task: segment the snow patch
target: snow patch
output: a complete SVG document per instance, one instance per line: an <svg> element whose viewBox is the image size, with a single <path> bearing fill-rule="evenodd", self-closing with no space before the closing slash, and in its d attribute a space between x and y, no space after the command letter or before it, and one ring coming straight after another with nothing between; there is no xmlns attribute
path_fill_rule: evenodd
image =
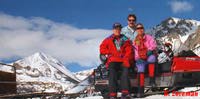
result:
<svg viewBox="0 0 200 99"><path fill-rule="evenodd" d="M87 77L91 75L94 69L94 68L91 69L82 71L74 73L74 74L78 79L82 81L83 80L87 78Z"/></svg>
<svg viewBox="0 0 200 99"><path fill-rule="evenodd" d="M90 87L89 80L88 79L90 78L86 79L73 88L66 92L66 94L73 93L78 93L85 90L89 85Z"/></svg>
<svg viewBox="0 0 200 99"><path fill-rule="evenodd" d="M179 35L181 42L183 43L187 40L190 35L188 33L187 35L181 36Z"/></svg>
<svg viewBox="0 0 200 99"><path fill-rule="evenodd" d="M179 18L171 17L175 22L177 24L180 19Z"/></svg>
<svg viewBox="0 0 200 99"><path fill-rule="evenodd" d="M15 72L13 70L13 67L4 65L0 65L0 71L2 71L11 73Z"/></svg>

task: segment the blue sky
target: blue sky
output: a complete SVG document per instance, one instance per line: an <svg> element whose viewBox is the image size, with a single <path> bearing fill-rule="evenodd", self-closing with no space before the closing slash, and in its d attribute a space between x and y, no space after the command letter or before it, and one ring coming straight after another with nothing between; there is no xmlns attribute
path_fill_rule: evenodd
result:
<svg viewBox="0 0 200 99"><path fill-rule="evenodd" d="M81 46L85 46L86 43L87 48L92 47L93 43L89 41L98 41L94 44L99 44L101 38L102 39L109 34L104 33L91 36L87 36L92 34L91 32L99 33L102 32L110 32L111 27L114 22L121 22L125 27L126 23L126 18L129 13L134 13L138 17L138 21L144 24L146 28L150 28L158 24L163 20L169 17L176 17L180 18L200 20L200 11L197 9L200 9L200 0L0 0L0 17L1 23L6 23L0 25L0 27L6 28L18 22L19 22L15 29L10 29L9 33L4 34L5 30L0 28L0 34L3 35L13 35L10 31L15 32L23 29L32 33L33 31L29 31L29 28L35 28L37 27L32 26L34 24L40 24L37 29L42 33L33 33L34 37L40 38L39 40L46 42L52 41L51 45L49 45L43 48L37 46L37 41L31 39L30 43L35 42L35 46L30 46L30 44L23 44L16 39L17 44L21 44L21 49L28 52L21 55L19 48L15 48L11 41L10 46L4 45L4 52L0 52L0 54L3 53L4 54L0 56L2 61L9 61L14 60L20 57L28 56L28 55L37 51L45 51L51 55L55 56L62 60L62 62L66 64L71 71L77 71L90 68L98 64L97 60L91 60L94 58L98 58L98 51L92 52L97 56L94 57L87 55L89 49L87 50L83 50L83 53L79 56L74 57L69 55L64 55L55 51L61 51L64 50L72 53L73 48L75 50ZM60 37L64 35L67 36L73 36L71 41L65 40L61 42L75 42L75 48L72 44L70 50L69 47L63 48L58 48L55 50L50 49L52 48L61 46L56 46L57 42L59 45L61 40L56 38L55 34L51 33L55 31L50 28L46 28L49 26L56 27L57 31L56 32L65 31L67 32L64 34L60 33ZM74 37L79 35L77 31L84 33L83 38ZM26 36L27 32L21 31L21 35ZM17 20L17 22L12 21L8 23L4 20ZM26 50L33 48L34 50L30 52ZM73 31L74 34L70 34L69 29ZM5 51L14 51L11 55L10 53ZM90 59L92 62L85 63L85 61L89 61ZM49 34L53 39L49 40ZM30 27L26 27L27 24L31 25ZM76 42L79 41L84 41L84 43ZM0 42L1 46L3 45L3 42ZM58 28L58 26L63 27L64 28ZM0 39L5 39L4 36ZM63 46L66 44L60 44ZM52 23L55 24L57 25L52 25Z"/></svg>
<svg viewBox="0 0 200 99"><path fill-rule="evenodd" d="M125 20L127 16L127 14L131 13L135 13L138 17L138 21L143 23L148 27L150 27L158 24L162 20L167 18L171 16L182 18L191 18L199 20L200 12L196 9L200 9L200 1L198 0L142 0L58 0L60 1L54 0L1 0L0 3L0 11L9 14L16 16L31 17L31 16L42 17L59 22L70 24L76 27L83 28L103 28L110 29L111 24L114 22L118 21L126 25L126 21ZM173 13L171 5L169 4L175 1L184 2L187 2L193 6L193 9L189 11L183 11L181 10L177 13Z"/></svg>

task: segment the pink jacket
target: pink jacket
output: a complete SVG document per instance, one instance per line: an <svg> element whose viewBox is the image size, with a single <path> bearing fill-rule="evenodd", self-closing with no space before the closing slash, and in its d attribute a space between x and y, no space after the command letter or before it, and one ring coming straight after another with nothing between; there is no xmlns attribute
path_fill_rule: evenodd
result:
<svg viewBox="0 0 200 99"><path fill-rule="evenodd" d="M147 34L145 34L144 37L146 39L145 42L146 43L144 43L148 50L155 50L157 46L156 47L156 42L153 37ZM133 42L134 49L135 55L135 60L139 59L138 50L138 46L136 45L134 41Z"/></svg>

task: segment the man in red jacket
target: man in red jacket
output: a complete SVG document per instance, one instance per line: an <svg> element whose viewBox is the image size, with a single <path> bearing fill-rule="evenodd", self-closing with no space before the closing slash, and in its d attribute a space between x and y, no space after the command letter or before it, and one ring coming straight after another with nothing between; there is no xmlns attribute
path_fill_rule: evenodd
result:
<svg viewBox="0 0 200 99"><path fill-rule="evenodd" d="M101 44L100 47L100 55L105 55L103 56L107 57L106 66L109 70L109 93L110 99L116 99L117 95L117 79L118 71L120 70L122 71L121 76L120 83L121 85L122 99L126 99L126 97L129 97L129 86L130 82L128 76L128 69L131 65L131 61L133 61L133 51L132 47L131 42L127 37L122 34L119 33L121 33L121 29L122 27L120 23L114 23L113 26L113 34L105 39L104 40Z"/></svg>

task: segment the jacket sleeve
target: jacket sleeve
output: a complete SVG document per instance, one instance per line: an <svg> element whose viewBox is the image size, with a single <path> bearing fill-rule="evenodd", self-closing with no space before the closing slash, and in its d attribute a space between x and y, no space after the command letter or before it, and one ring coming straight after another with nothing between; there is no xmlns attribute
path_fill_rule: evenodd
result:
<svg viewBox="0 0 200 99"><path fill-rule="evenodd" d="M107 39L103 40L103 41L100 45L100 54L106 55L110 54L110 53L108 45L108 39Z"/></svg>
<svg viewBox="0 0 200 99"><path fill-rule="evenodd" d="M121 33L121 34L125 35L126 33L126 32L125 28L122 28Z"/></svg>
<svg viewBox="0 0 200 99"><path fill-rule="evenodd" d="M149 42L148 50L155 50L156 48L157 47L156 42L153 37L149 36L148 37L148 44Z"/></svg>
<svg viewBox="0 0 200 99"><path fill-rule="evenodd" d="M126 40L125 53L123 60L123 65L126 67L130 67L131 63L132 65L133 60L133 56L134 52L133 51L133 47L129 39L127 42Z"/></svg>

